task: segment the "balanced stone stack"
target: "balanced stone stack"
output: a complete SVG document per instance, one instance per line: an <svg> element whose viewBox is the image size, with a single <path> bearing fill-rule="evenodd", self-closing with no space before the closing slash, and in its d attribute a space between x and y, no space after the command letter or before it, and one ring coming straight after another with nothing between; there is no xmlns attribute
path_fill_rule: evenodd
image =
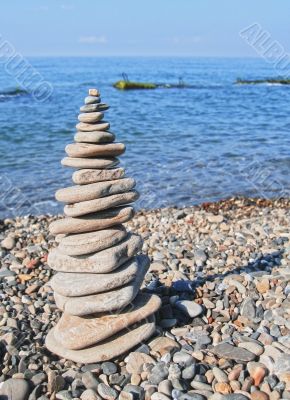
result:
<svg viewBox="0 0 290 400"><path fill-rule="evenodd" d="M125 177L125 170L117 166L119 161L116 157L125 152L124 144L114 142L115 136L109 130L110 126L108 122L103 121L104 113L109 107L101 102L98 90L90 89L81 110L74 143L66 146L67 157L62 160L62 165L77 168L71 178L76 185L56 191L56 200L65 203L64 209L65 217L50 224L50 232L55 235L58 246L49 253L48 262L50 267L57 272L50 281L57 307L63 311L61 318L46 338L46 345L49 350L61 357L82 363L89 363L111 359L120 355L150 337L155 331L154 312L160 307L160 299L156 296L140 292L140 288L149 265L148 257L141 254L142 240L138 235L128 232L122 224L133 218L133 208L129 205L139 197L135 189L135 179Z"/></svg>

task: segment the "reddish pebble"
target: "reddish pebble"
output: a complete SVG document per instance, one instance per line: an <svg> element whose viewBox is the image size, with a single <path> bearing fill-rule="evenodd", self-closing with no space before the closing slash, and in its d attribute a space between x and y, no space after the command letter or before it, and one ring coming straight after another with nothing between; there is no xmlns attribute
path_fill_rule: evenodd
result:
<svg viewBox="0 0 290 400"><path fill-rule="evenodd" d="M238 380L240 374L243 369L243 366L241 365L236 366L230 373L229 371L228 377L229 381Z"/></svg>
<svg viewBox="0 0 290 400"><path fill-rule="evenodd" d="M259 386L267 373L267 369L265 367L262 363L254 362L250 362L247 364L247 368L251 378L254 380L254 384L255 386Z"/></svg>
<svg viewBox="0 0 290 400"><path fill-rule="evenodd" d="M29 269L31 269L35 268L38 263L39 260L37 259L33 260L29 260L31 261L27 262L25 266Z"/></svg>

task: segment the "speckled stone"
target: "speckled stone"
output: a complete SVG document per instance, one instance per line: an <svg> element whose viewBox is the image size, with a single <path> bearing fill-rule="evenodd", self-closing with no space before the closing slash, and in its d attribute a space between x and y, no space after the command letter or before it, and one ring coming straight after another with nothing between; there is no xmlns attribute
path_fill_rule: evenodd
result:
<svg viewBox="0 0 290 400"><path fill-rule="evenodd" d="M72 179L75 184L81 185L85 185L93 183L113 180L117 180L124 177L126 171L122 168L117 168L113 169L104 170L88 169L84 169L77 171L73 172Z"/></svg>

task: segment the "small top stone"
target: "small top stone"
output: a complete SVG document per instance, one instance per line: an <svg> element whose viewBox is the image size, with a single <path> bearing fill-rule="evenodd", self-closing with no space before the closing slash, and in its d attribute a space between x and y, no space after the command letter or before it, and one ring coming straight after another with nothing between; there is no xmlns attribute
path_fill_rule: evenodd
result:
<svg viewBox="0 0 290 400"><path fill-rule="evenodd" d="M92 88L90 89L89 90L89 96L96 96L96 97L100 96L100 93L98 89Z"/></svg>

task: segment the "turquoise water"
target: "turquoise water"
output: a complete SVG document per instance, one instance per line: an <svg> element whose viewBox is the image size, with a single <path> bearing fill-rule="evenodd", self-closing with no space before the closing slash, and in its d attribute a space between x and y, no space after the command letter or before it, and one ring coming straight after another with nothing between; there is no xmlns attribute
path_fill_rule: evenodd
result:
<svg viewBox="0 0 290 400"><path fill-rule="evenodd" d="M53 95L47 102L39 103L30 94L7 92L18 85L0 64L0 142L1 153L0 164L0 217L27 213L60 212L62 207L54 201L54 190L71 184L72 169L61 167L60 160L64 155L64 145L72 141L79 108L89 87L98 87L101 91L103 100L112 106L105 116L111 123L111 129L127 147L127 152L122 158L122 163L127 169L128 175L136 177L141 197L136 206L150 208L172 205L188 205L225 198L235 195L256 196L270 198L289 195L290 187L289 171L290 167L289 145L290 113L290 86L269 85L247 86L233 85L237 77L250 79L276 76L272 66L259 59L139 58L38 58L29 61L53 87ZM193 85L192 89L164 89L121 92L111 86L125 71L131 80L176 83L181 76L186 83Z"/></svg>

